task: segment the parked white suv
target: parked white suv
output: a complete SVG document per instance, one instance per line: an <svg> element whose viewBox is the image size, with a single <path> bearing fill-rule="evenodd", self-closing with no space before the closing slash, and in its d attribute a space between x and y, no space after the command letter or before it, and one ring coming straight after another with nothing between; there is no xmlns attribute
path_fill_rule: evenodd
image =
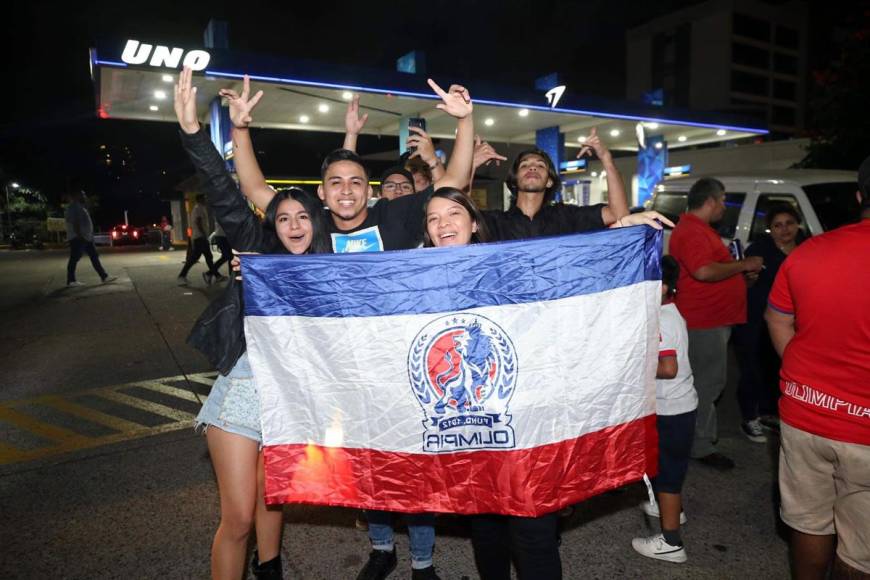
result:
<svg viewBox="0 0 870 580"><path fill-rule="evenodd" d="M726 187L726 215L716 226L725 244L736 238L742 242L744 248L767 232L765 217L770 206L786 203L796 208L803 218L801 228L806 236L816 235L860 219L860 209L855 197L857 189L857 175L853 172L843 171L794 169L762 172L722 173L709 176L720 180ZM648 208L662 213L676 223L687 207L687 195L690 188L701 176L691 176L664 181L659 186ZM666 231L665 246L666 252L670 234Z"/></svg>

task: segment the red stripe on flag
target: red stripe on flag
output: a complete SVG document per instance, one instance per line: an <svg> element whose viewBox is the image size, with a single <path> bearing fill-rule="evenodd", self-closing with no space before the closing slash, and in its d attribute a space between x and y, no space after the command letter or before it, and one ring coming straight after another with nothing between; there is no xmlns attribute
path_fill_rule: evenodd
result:
<svg viewBox="0 0 870 580"><path fill-rule="evenodd" d="M264 450L266 480L265 491L267 504L308 503L412 513L432 512L465 514L491 513L527 516L546 514L641 478L645 471L652 477L657 471L657 435L655 414L641 419L611 427L570 440L528 449L505 451L473 451L443 454L416 454L298 444L267 446Z"/></svg>

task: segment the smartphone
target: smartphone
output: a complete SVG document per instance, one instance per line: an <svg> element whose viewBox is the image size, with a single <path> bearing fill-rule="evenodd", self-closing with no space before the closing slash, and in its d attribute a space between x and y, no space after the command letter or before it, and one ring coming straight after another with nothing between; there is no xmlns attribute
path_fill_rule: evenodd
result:
<svg viewBox="0 0 870 580"><path fill-rule="evenodd" d="M426 118L421 118L413 117L408 119L408 127L417 127L426 132ZM407 150L412 153L416 151L416 147L408 147ZM409 136L415 134L409 130Z"/></svg>

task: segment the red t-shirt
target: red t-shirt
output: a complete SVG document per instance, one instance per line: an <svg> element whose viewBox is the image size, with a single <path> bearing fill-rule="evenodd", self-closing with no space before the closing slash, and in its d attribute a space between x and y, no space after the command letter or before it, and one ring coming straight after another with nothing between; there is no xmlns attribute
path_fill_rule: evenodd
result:
<svg viewBox="0 0 870 580"><path fill-rule="evenodd" d="M787 314L794 314L796 334L785 349L781 371L781 387L780 412L782 420L794 427L826 438L870 446L870 218L860 223L843 227L806 241L791 253L779 271L769 298L769 307Z"/></svg>
<svg viewBox="0 0 870 580"><path fill-rule="evenodd" d="M746 286L742 275L738 274L719 282L701 282L690 275L705 265L716 262L734 262L732 257L716 231L702 220L690 213L684 213L672 233L669 244L669 252L678 261L680 269L675 302L689 329L701 329L738 324L746 322Z"/></svg>

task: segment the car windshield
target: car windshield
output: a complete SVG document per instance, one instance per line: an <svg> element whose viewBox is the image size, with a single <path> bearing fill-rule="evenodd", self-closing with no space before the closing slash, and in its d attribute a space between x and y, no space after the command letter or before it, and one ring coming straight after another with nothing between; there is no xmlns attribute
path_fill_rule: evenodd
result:
<svg viewBox="0 0 870 580"><path fill-rule="evenodd" d="M860 207L856 198L857 182L833 182L831 183L821 183L802 186L824 230L828 231L849 223L856 223L860 218Z"/></svg>

